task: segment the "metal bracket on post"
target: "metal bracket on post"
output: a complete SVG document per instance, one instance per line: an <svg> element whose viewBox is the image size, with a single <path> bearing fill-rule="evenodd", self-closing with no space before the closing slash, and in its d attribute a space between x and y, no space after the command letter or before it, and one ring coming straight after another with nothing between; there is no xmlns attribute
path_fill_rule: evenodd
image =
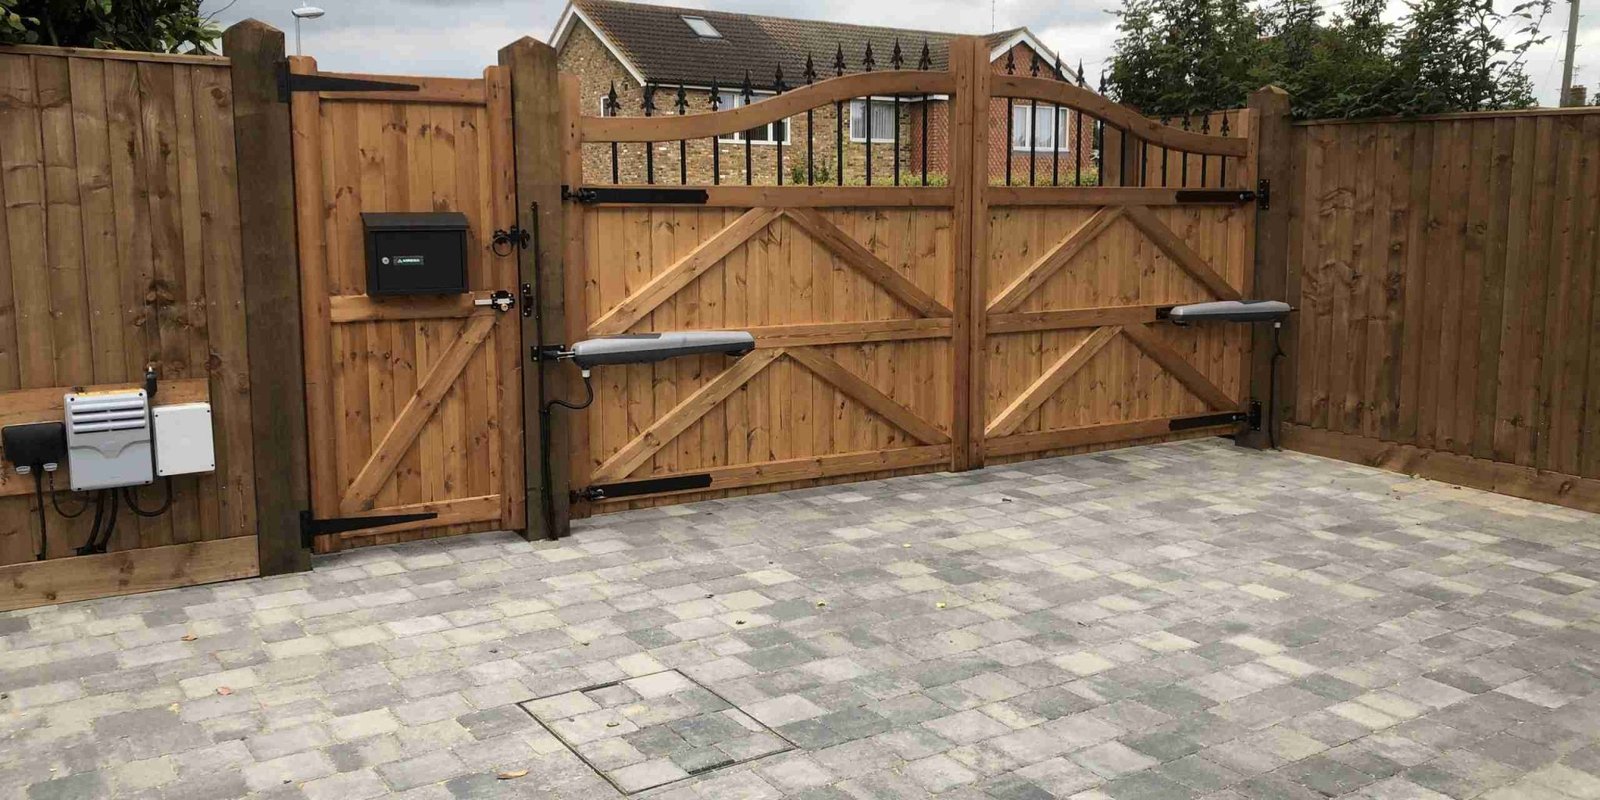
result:
<svg viewBox="0 0 1600 800"><path fill-rule="evenodd" d="M1255 193L1255 197L1259 210L1265 211L1270 209L1271 193L1271 183L1269 179L1263 178L1258 181L1258 186Z"/></svg>

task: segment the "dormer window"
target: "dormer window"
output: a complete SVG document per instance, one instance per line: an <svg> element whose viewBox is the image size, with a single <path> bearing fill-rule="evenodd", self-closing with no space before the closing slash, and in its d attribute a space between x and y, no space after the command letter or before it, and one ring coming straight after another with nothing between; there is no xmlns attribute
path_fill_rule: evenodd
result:
<svg viewBox="0 0 1600 800"><path fill-rule="evenodd" d="M702 17L696 16L681 16L682 20L701 38L722 38L720 33L709 21Z"/></svg>

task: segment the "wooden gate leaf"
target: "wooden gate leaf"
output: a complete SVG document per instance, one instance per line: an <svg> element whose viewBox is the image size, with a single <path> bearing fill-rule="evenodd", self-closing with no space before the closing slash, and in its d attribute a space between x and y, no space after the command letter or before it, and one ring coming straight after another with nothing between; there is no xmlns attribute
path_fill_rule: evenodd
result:
<svg viewBox="0 0 1600 800"><path fill-rule="evenodd" d="M352 514L373 508L375 498L396 467L400 459L414 442L428 420L434 415L446 393L460 376L479 346L485 341L499 317L492 315L471 318L460 335L434 366L398 415L387 433L346 491L340 501L340 513ZM312 448L329 446L327 442L313 442Z"/></svg>
<svg viewBox="0 0 1600 800"><path fill-rule="evenodd" d="M1109 343L1113 339L1127 328L1120 326L1106 326L1098 328L1053 364L1008 406L986 427L985 436L991 438L1009 435Z"/></svg>
<svg viewBox="0 0 1600 800"><path fill-rule="evenodd" d="M752 379L786 352L781 348L758 350L746 356L705 384L661 417L597 468L591 477L594 483L608 483L624 479L663 447L732 393Z"/></svg>
<svg viewBox="0 0 1600 800"><path fill-rule="evenodd" d="M942 444L951 441L948 435L846 368L830 357L812 348L794 348L786 351L789 356L848 396L856 400L925 444Z"/></svg>
<svg viewBox="0 0 1600 800"><path fill-rule="evenodd" d="M1204 258L1168 227L1160 221L1147 206L1128 206L1125 213L1131 222L1175 263L1207 288L1218 298L1224 300L1242 300L1240 292L1214 271Z"/></svg>
<svg viewBox="0 0 1600 800"><path fill-rule="evenodd" d="M1026 269L1000 292L989 305L988 312L993 314L1015 311L1026 298L1043 286L1046 281L1075 257L1124 214L1124 206L1101 208L1060 241L1056 246Z"/></svg>
<svg viewBox="0 0 1600 800"><path fill-rule="evenodd" d="M952 317L952 311L813 209L787 208L782 213L793 221L821 245L869 278L872 282L926 317Z"/></svg>
<svg viewBox="0 0 1600 800"><path fill-rule="evenodd" d="M624 333L659 306L750 239L761 232L779 216L779 210L767 208L755 208L748 211L659 274L593 323L589 329L590 335L611 335Z"/></svg>
<svg viewBox="0 0 1600 800"><path fill-rule="evenodd" d="M1209 406L1218 410L1234 409L1238 404L1177 352L1159 339L1146 325L1132 325L1124 328L1123 332L1147 355Z"/></svg>

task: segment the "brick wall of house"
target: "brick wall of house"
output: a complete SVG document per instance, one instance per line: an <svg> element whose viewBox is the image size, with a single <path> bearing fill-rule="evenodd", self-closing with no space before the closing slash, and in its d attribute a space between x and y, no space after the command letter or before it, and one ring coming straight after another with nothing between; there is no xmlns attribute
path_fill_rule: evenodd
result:
<svg viewBox="0 0 1600 800"><path fill-rule="evenodd" d="M570 32L559 55L560 70L580 77L583 114L602 114L603 99L615 84L622 116L643 116L643 88L590 30L580 23ZM653 144L654 183L674 186L684 175L680 154L687 154L687 183L704 185L714 183L713 168L724 185L746 184L746 144L700 138L681 147L677 141ZM901 183L917 184L922 172L922 114L929 114L927 155L930 184L947 184L950 154L948 101L933 100L926 103L908 102L901 107ZM814 174L818 183L837 183L836 109L830 104L812 112ZM808 122L804 114L791 118L789 143L782 147L783 183L806 182ZM992 184L1005 182L1008 140L1006 101L1000 98L991 104L988 164ZM649 183L646 144L626 143L616 146L616 182L624 184ZM756 185L777 184L779 146L751 142L749 180ZM612 146L605 144L587 144L584 153L584 182L596 184L613 183ZM1092 123L1084 117L1080 132L1075 111L1068 120L1069 135L1076 135L1085 182L1093 181ZM844 139L845 183L852 186L866 184L866 145ZM889 143L873 144L873 185L893 185L895 147ZM655 94L656 115L676 114L676 88L660 87ZM1030 153L1022 150L1012 152L1012 183L1028 183ZM1064 184L1072 182L1080 157L1070 146L1062 149L1059 180ZM1037 154L1036 179L1041 186L1052 182L1052 153L1047 149ZM687 113L705 113L711 109L708 91L690 89ZM1032 51L1019 44L1015 51L1019 73L1026 74ZM1003 72L1004 56L992 66ZM849 119L849 104L842 108L846 125Z"/></svg>

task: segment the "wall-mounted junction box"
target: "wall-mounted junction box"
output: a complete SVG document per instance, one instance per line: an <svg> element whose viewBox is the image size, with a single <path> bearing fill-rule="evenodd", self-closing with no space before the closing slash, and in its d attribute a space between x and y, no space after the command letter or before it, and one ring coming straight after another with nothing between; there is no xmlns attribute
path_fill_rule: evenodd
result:
<svg viewBox="0 0 1600 800"><path fill-rule="evenodd" d="M162 477L215 471L215 454L210 404L206 403L188 403L158 406L153 409L156 474Z"/></svg>
<svg viewBox="0 0 1600 800"><path fill-rule="evenodd" d="M367 294L372 295L457 294L467 292L467 216L458 212L369 213L361 214L365 232L367 267Z"/></svg>
<svg viewBox="0 0 1600 800"><path fill-rule="evenodd" d="M64 396L68 462L71 490L82 491L148 484L153 481L152 434L149 422L149 401L143 389L111 392L70 393Z"/></svg>

